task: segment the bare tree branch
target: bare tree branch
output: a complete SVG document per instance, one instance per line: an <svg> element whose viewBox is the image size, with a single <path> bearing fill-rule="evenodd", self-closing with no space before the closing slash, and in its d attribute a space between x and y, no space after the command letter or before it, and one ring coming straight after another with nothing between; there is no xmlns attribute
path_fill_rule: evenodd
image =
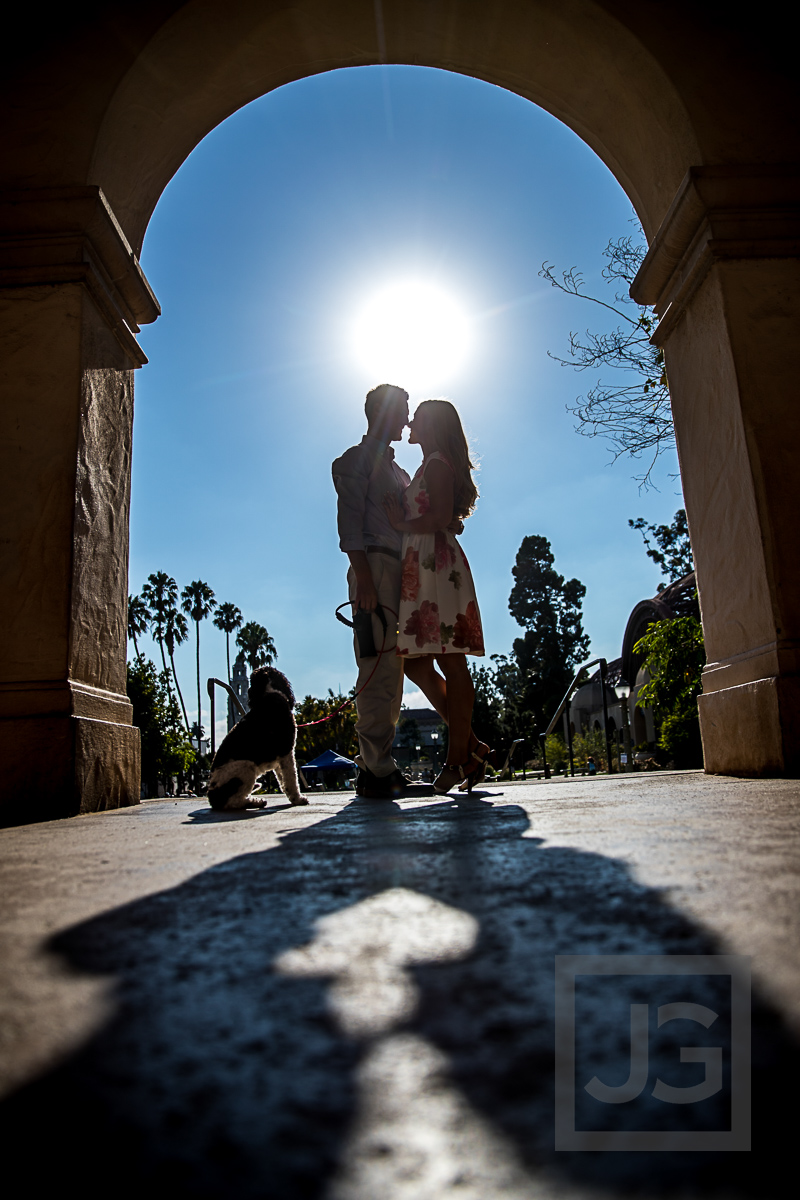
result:
<svg viewBox="0 0 800 1200"><path fill-rule="evenodd" d="M635 382L617 384L600 379L567 410L577 418L576 431L587 437L602 437L614 452L613 461L625 454L637 460L645 453L651 459L643 475L635 477L643 489L653 486L651 475L660 454L674 447L674 431L663 352L650 341L656 322L651 308L636 304L626 291L615 296L616 306L586 292L583 278L575 266L557 278L553 265L544 262L539 275L567 294L588 300L612 312L626 323L610 331L595 333L588 329L583 335L570 332L568 358L549 353L554 360L577 371L611 369L616 372L629 372L636 376ZM603 253L607 261L602 273L607 283L622 281L629 287L645 256L646 247L629 236L609 242Z"/></svg>

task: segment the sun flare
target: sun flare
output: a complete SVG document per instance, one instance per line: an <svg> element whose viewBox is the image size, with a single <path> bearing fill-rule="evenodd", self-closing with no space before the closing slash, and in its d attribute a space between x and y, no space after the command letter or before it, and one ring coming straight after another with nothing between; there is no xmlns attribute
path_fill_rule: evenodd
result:
<svg viewBox="0 0 800 1200"><path fill-rule="evenodd" d="M466 314L447 292L437 286L417 281L406 281L389 286L372 296L359 313L353 327L354 348L359 362L371 379L380 382L394 382L408 389L431 389L438 385L447 383L464 363L469 345L469 328Z"/></svg>

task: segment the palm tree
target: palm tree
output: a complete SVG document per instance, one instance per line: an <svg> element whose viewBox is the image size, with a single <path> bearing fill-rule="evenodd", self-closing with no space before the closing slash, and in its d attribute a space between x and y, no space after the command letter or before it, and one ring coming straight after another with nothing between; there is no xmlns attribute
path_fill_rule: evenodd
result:
<svg viewBox="0 0 800 1200"><path fill-rule="evenodd" d="M254 621L250 621L243 626L237 635L236 643L245 653L251 672L261 666L271 665L277 657L277 653L274 642L266 628Z"/></svg>
<svg viewBox="0 0 800 1200"><path fill-rule="evenodd" d="M208 616L216 607L216 602L213 590L205 582L197 580L186 586L181 593L182 608L191 618L195 622L196 630L197 693L198 705L197 723L198 727L198 750L202 727L199 626L200 621Z"/></svg>
<svg viewBox="0 0 800 1200"><path fill-rule="evenodd" d="M216 627L225 633L226 638L227 672L228 684L231 684L231 674L229 640L230 634L241 627L243 618L240 609L232 603L226 602L220 605L213 622Z"/></svg>
<svg viewBox="0 0 800 1200"><path fill-rule="evenodd" d="M134 641L136 656L139 656L137 636L146 633L150 622L150 611L143 596L129 595L128 600L128 613L127 620L128 638Z"/></svg>
<svg viewBox="0 0 800 1200"><path fill-rule="evenodd" d="M189 728L188 718L174 663L174 653L175 647L182 644L188 640L188 625L184 614L176 609L171 609L166 616L164 632L164 641L169 655L172 672L182 711L187 732Z"/></svg>
<svg viewBox="0 0 800 1200"><path fill-rule="evenodd" d="M170 613L177 609L178 592L177 583L162 570L150 575L147 582L142 589L142 598L149 609L150 621L150 631L159 644L164 671L169 679L164 651L164 639Z"/></svg>

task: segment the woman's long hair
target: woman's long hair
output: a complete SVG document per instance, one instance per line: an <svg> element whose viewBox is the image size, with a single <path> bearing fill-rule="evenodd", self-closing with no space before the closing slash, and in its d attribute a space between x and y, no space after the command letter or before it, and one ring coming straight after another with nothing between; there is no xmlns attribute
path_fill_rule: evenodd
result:
<svg viewBox="0 0 800 1200"><path fill-rule="evenodd" d="M456 407L449 401L438 398L421 402L416 411L424 407L439 450L452 466L454 473L454 517L464 520L473 512L479 494L470 472L476 469L470 458L469 446Z"/></svg>

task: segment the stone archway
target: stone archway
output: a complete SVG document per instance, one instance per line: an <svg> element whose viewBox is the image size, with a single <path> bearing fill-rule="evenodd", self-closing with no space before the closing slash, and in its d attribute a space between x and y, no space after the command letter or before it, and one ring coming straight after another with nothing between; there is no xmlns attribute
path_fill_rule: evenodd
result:
<svg viewBox="0 0 800 1200"><path fill-rule="evenodd" d="M798 770L800 564L794 548L798 503L792 481L799 430L789 352L795 312L797 160L788 56L751 22L679 0L666 11L656 0L390 0L189 0L155 0L134 13L75 6L44 33L23 13L8 45L23 48L3 76L6 104L2 225L2 334L5 351L5 422L2 722L6 820L31 819L134 802L138 797L138 742L124 690L132 371L143 361L134 334L160 310L136 259L150 215L166 183L202 136L241 105L285 82L329 69L383 62L428 65L481 77L533 100L571 126L607 163L637 208L651 247L634 289L637 298L656 305L661 321L656 336L665 349L709 657L701 714L707 770L761 774Z"/></svg>

